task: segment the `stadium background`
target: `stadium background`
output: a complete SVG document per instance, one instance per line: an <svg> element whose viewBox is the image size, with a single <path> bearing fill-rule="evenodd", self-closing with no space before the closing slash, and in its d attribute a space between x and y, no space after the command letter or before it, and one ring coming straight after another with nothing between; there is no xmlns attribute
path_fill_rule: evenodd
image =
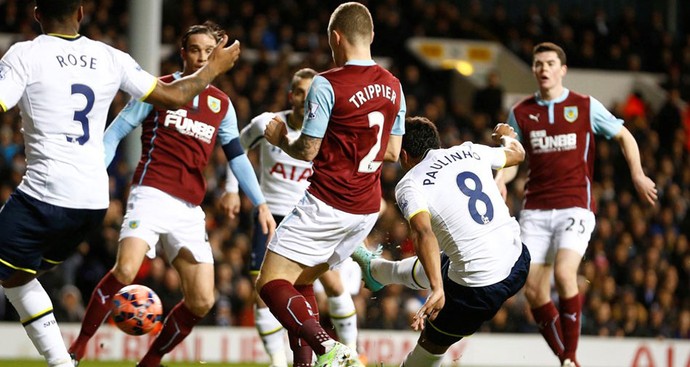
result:
<svg viewBox="0 0 690 367"><path fill-rule="evenodd" d="M529 64L532 45L549 39L565 47L570 69L596 69L653 74L665 92L663 103L651 104L640 90L624 90L607 108L623 119L638 141L646 173L656 182L660 195L657 207L644 206L637 198L620 150L606 141L598 140L594 192L599 208L596 229L580 270L584 306L582 331L585 335L690 339L690 217L686 216L690 197L690 110L684 102L690 100L690 2L674 0L652 1L459 1L387 0L366 2L375 20L374 52L403 83L410 115L422 114L437 122L447 146L468 140L490 144L490 128L507 117L506 92L500 81L494 87L479 82L468 98L458 101L454 84L458 77L457 70L432 70L409 52L404 42L412 36L496 41ZM161 60L160 75L180 69L177 53L179 34L190 25L209 19L221 24L232 38L242 41L243 55L236 67L213 83L229 94L237 111L240 128L260 112L287 109L287 82L294 71L305 66L321 71L332 67L325 29L335 1L163 0L161 42L171 55ZM201 324L212 326L253 326L251 286L247 270L252 205L244 198L240 219L230 222L220 214L217 201L222 193L226 162L219 148L207 168L208 190L204 203L209 237L215 254L217 303ZM112 266L132 168L122 151L109 169L111 177L111 204L105 221L58 270L40 278L53 298L58 322L80 322L85 301L100 278ZM356 297L360 328L408 330L410 314L423 302L424 294L391 285L375 295L365 289ZM129 51L130 2L109 0L86 0L82 34ZM388 206L370 239L385 246L385 256L392 259L410 256L412 248L407 236L407 225L393 203L393 188L401 174L397 165L385 165L381 180ZM24 161L19 112L15 109L0 116L0 199L3 203L22 178ZM0 33L6 42L0 48L1 56L10 42L34 38L41 31L33 20L33 2L20 0L0 0ZM161 258L146 263L136 280L156 290L168 311L181 297L177 275ZM510 300L492 322L485 325L482 332L537 333L522 293ZM519 215L525 171L509 187L508 201L514 215ZM0 297L0 320L15 321L19 318L4 297ZM126 103L128 96L120 95L112 105L109 122ZM499 77L506 78L513 70L498 70Z"/></svg>

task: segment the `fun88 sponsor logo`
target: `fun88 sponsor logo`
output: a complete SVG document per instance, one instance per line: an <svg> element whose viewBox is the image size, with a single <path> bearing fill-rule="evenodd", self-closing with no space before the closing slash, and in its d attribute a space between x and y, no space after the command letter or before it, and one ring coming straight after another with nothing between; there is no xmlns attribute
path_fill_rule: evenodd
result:
<svg viewBox="0 0 690 367"><path fill-rule="evenodd" d="M187 111L183 109L175 111L168 111L164 122L164 127L174 126L178 132L198 139L206 143L210 144L216 128L201 121L197 121L187 117Z"/></svg>
<svg viewBox="0 0 690 367"><path fill-rule="evenodd" d="M577 149L577 137L575 133L560 134L552 136L546 134L546 130L536 130L531 132L530 133L530 142L534 153L544 153L558 151L567 151Z"/></svg>

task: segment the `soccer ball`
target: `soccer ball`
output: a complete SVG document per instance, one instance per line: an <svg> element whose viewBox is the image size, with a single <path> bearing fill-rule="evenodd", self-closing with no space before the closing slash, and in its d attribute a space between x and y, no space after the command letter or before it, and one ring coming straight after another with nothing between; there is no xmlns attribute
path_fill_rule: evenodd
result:
<svg viewBox="0 0 690 367"><path fill-rule="evenodd" d="M142 335L147 333L159 326L162 320L162 304L157 294L149 288L143 285L133 284L123 288L115 294L112 300L112 317L116 325L124 332L131 335Z"/></svg>

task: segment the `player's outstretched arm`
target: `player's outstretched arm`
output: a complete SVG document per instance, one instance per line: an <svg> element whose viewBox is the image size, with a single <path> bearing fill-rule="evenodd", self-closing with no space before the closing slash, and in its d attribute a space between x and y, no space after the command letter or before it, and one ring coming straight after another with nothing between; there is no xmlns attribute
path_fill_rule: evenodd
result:
<svg viewBox="0 0 690 367"><path fill-rule="evenodd" d="M426 301L414 317L412 326L416 331L424 328L424 319L428 318L433 321L445 304L445 297L441 272L440 259L440 251L438 246L438 242L433 232L431 225L431 218L428 212L422 211L410 218L411 239L413 240L415 250L430 283L430 293Z"/></svg>
<svg viewBox="0 0 690 367"><path fill-rule="evenodd" d="M227 36L223 36L222 40L216 47L209 57L208 62L200 69L188 76L176 80L170 83L166 83L159 80L156 86L149 96L145 100L145 102L170 109L180 108L201 92L219 75L224 73L233 67L240 54L240 46L239 41L235 41L232 45L225 47L228 40Z"/></svg>
<svg viewBox="0 0 690 367"><path fill-rule="evenodd" d="M619 144L627 162L631 173L631 177L640 198L650 204L654 206L657 199L657 191L655 183L650 178L646 176L642 168L641 163L638 145L634 138L627 128L623 126L614 138Z"/></svg>

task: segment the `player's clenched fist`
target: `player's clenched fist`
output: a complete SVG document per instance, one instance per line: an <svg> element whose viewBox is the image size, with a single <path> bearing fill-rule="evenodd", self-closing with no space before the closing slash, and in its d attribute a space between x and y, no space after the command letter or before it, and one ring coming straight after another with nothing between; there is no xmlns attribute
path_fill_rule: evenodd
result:
<svg viewBox="0 0 690 367"><path fill-rule="evenodd" d="M507 136L513 138L518 137L514 130L511 126L505 123L500 123L496 125L493 131L492 136L493 141L497 144L501 144L501 136Z"/></svg>
<svg viewBox="0 0 690 367"><path fill-rule="evenodd" d="M285 123L278 116L274 116L266 127L264 132L264 136L269 143L274 145L280 147L282 141L287 135L287 131Z"/></svg>

